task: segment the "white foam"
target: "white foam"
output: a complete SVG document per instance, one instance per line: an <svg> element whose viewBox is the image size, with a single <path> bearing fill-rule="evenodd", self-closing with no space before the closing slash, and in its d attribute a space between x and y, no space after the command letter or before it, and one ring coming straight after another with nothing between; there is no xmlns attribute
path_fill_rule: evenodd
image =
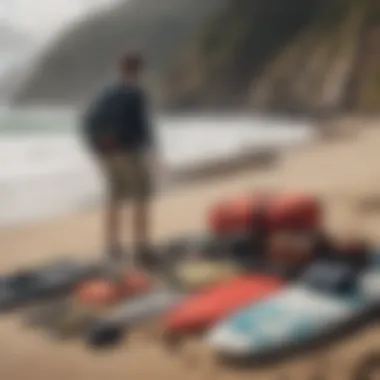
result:
<svg viewBox="0 0 380 380"><path fill-rule="evenodd" d="M73 128L67 128L68 118L64 118L61 112L44 112L42 116L34 114L11 114L11 118L0 120L0 225L15 223L74 210L81 206L98 202L102 199L104 192L103 180L95 163L83 147ZM289 126L286 122L257 120L245 117L227 116L222 118L212 117L160 118L158 124L158 138L166 167L168 173L204 165L211 162L235 157L253 150L277 149L310 141L315 135L314 130L307 125ZM53 124L56 117L57 125Z"/></svg>

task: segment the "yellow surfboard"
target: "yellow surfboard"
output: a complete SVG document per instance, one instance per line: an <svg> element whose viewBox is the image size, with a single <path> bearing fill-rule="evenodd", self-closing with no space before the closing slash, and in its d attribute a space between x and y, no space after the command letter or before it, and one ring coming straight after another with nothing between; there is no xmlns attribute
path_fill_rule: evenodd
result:
<svg viewBox="0 0 380 380"><path fill-rule="evenodd" d="M175 269L175 275L183 287L194 290L215 283L219 281L233 276L238 272L238 268L232 263L228 261L215 261L199 260L195 261L184 262L178 265Z"/></svg>

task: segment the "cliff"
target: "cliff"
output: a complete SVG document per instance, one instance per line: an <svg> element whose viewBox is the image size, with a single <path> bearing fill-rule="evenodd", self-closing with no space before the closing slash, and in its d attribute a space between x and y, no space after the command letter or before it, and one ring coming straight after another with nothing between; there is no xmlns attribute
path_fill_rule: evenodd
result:
<svg viewBox="0 0 380 380"><path fill-rule="evenodd" d="M14 99L17 104L54 104L75 105L90 96L95 89L111 77L115 62L121 52L128 46L138 46L143 52L149 65L149 77L150 83L154 88L162 69L173 56L200 28L202 24L213 12L222 7L225 0L205 0L201 3L193 0L134 0L124 2L107 11L95 14L89 18L78 22L58 37L53 42L39 58L33 70L18 90Z"/></svg>
<svg viewBox="0 0 380 380"><path fill-rule="evenodd" d="M260 77L254 79L252 83L251 100L254 106L267 109L341 111L373 111L380 106L380 3L372 0L335 0L320 9L317 17L311 25L281 49L276 57L269 63Z"/></svg>
<svg viewBox="0 0 380 380"><path fill-rule="evenodd" d="M225 12L221 12L193 45L192 49L184 53L168 75L168 85L166 89L166 99L171 107L196 108L201 106L246 107L269 111L294 112L347 111L345 110L370 111L380 107L380 3L375 0L235 0L231 0Z"/></svg>
<svg viewBox="0 0 380 380"><path fill-rule="evenodd" d="M129 44L140 46L146 54L150 67L149 80L162 106L175 110L209 108L247 108L281 112L372 111L380 107L380 0L206 0L202 2L191 0L139 0L116 8L79 24L66 33L48 49L15 98L20 103L56 103L75 104L83 100L110 76L112 65L119 52Z"/></svg>

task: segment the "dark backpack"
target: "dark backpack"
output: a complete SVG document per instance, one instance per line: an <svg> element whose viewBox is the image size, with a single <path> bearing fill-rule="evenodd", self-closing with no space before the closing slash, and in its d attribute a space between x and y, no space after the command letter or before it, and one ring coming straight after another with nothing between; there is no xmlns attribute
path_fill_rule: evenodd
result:
<svg viewBox="0 0 380 380"><path fill-rule="evenodd" d="M354 268L348 264L343 262L329 261L318 261L310 265L302 275L300 279L302 283L316 290L334 294L345 294L350 292L355 288L357 279L357 274Z"/></svg>

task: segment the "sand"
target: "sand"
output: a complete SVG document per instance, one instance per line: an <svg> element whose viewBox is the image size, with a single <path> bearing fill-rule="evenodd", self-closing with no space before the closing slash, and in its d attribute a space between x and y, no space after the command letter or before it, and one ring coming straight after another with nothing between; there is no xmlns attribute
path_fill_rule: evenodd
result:
<svg viewBox="0 0 380 380"><path fill-rule="evenodd" d="M353 128L354 132L344 137L325 139L286 154L276 163L269 167L257 169L252 168L212 181L174 190L161 196L154 201L153 213L154 235L156 239L203 229L205 225L204 216L208 206L214 199L238 192L259 188L279 188L309 191L320 196L326 207L326 226L336 233L359 232L374 241L380 241L380 165L379 161L380 131L376 129L378 120L366 121L365 127ZM26 328L18 317L11 316L0 319L0 373L3 380L86 379L102 379L113 380L126 379L147 380L159 378L166 379L242 379L249 378L272 379L287 378L304 380L316 369L327 370L329 379L349 380L353 369L357 366L363 354L370 352L378 346L380 335L380 326L375 326L337 347L326 348L319 355L307 356L268 368L254 371L237 373L215 366L209 355L199 342L194 342L195 348L187 347L188 354L167 352L153 335L143 331L134 332L121 348L107 353L93 353L77 342L59 342L47 339L41 332ZM61 256L95 256L101 254L102 240L102 223L100 210L95 210L15 228L0 230L0 264L3 271ZM351 121L351 125L358 125L358 121Z"/></svg>

